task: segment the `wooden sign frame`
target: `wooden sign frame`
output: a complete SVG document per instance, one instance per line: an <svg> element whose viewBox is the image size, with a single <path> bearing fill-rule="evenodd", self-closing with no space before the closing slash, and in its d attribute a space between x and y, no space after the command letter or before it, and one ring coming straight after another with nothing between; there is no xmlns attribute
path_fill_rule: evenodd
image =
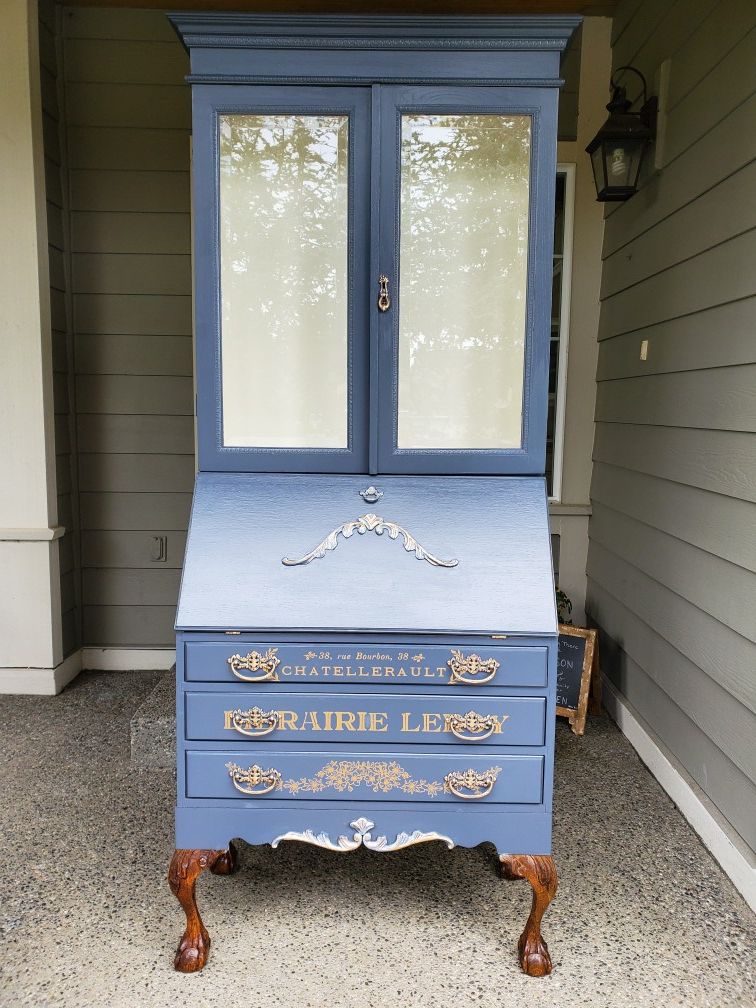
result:
<svg viewBox="0 0 756 1008"><path fill-rule="evenodd" d="M596 630L581 628L560 624L558 630L560 635L580 637L586 640L577 709L556 706L556 716L568 717L573 734L583 735L590 701L590 713L599 713L601 709L601 682L598 657L598 638Z"/></svg>

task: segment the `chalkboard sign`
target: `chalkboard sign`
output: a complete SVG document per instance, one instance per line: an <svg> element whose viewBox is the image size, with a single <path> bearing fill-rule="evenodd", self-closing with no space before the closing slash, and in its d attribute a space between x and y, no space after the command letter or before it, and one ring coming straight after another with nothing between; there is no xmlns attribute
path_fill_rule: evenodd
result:
<svg viewBox="0 0 756 1008"><path fill-rule="evenodd" d="M590 691L592 685L593 699L593 710L600 708L600 681L598 671L598 648L595 630L560 625L558 646L556 714L568 717L574 733L580 735L584 733Z"/></svg>

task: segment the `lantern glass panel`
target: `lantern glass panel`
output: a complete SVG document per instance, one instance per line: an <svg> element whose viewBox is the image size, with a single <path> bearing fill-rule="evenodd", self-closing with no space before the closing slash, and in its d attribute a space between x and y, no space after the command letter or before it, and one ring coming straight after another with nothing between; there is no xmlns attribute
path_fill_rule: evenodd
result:
<svg viewBox="0 0 756 1008"><path fill-rule="evenodd" d="M639 171L641 154L646 141L630 140L608 140L603 142L606 171L606 184L611 188L635 188Z"/></svg>
<svg viewBox="0 0 756 1008"><path fill-rule="evenodd" d="M594 178L597 194L602 193L606 187L606 177L604 168L605 166L603 145L599 144L591 155Z"/></svg>

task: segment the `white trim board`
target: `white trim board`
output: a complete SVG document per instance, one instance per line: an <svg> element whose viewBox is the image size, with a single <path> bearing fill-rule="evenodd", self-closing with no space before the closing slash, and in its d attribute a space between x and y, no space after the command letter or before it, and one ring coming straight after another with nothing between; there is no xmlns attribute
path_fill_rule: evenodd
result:
<svg viewBox="0 0 756 1008"><path fill-rule="evenodd" d="M603 679L603 702L608 712L644 763L665 791L751 908L756 913L756 858L739 836L735 833L718 810L636 711L604 674Z"/></svg>
<svg viewBox="0 0 756 1008"><path fill-rule="evenodd" d="M176 660L175 648L159 648L147 649L125 648L103 648L85 647L81 649L81 667L85 670L112 671L165 670L172 668Z"/></svg>
<svg viewBox="0 0 756 1008"><path fill-rule="evenodd" d="M168 670L175 665L175 648L140 649L124 648L97 648L85 647L76 651L54 668L34 668L0 667L0 694L33 695L53 696L61 692L82 670L111 671Z"/></svg>
<svg viewBox="0 0 756 1008"><path fill-rule="evenodd" d="M14 694L52 696L60 693L81 670L81 652L79 649L54 668L0 668L0 694Z"/></svg>

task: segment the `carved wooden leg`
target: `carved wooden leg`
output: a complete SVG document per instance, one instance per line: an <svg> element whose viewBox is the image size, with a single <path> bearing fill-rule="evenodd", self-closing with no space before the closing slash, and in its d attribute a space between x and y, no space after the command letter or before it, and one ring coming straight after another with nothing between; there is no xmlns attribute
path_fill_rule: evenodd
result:
<svg viewBox="0 0 756 1008"><path fill-rule="evenodd" d="M238 855L237 848L231 840L227 851L222 852L220 856L214 863L210 865L210 870L213 874L220 875L230 875L234 874L239 870Z"/></svg>
<svg viewBox="0 0 756 1008"><path fill-rule="evenodd" d="M199 971L204 967L209 953L210 939L198 911L195 895L196 882L201 873L208 868L218 874L229 874L236 868L236 850L230 845L228 851L214 850L176 849L168 871L168 884L184 910L186 917L186 928L179 945L174 962L175 969L186 973Z"/></svg>
<svg viewBox="0 0 756 1008"><path fill-rule="evenodd" d="M552 965L547 946L541 935L540 927L543 914L557 891L558 879L552 856L532 855L506 855L499 855L504 877L510 879L525 879L531 884L533 895L531 910L524 930L518 942L519 959L523 971L530 976L542 976L551 973Z"/></svg>

